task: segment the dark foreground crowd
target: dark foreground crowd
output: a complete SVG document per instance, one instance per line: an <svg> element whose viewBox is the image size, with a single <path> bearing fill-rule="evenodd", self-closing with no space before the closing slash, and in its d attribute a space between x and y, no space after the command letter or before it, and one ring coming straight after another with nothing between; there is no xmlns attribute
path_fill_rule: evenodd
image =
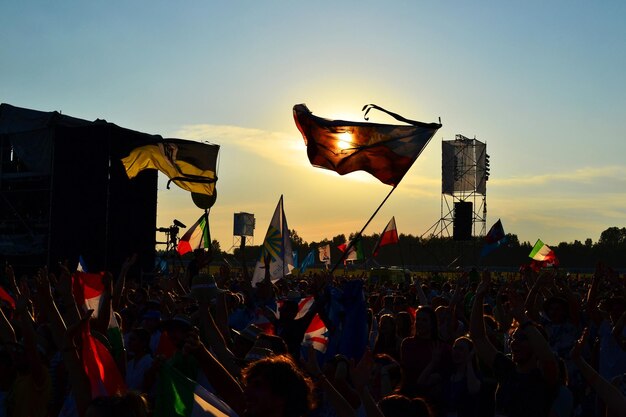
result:
<svg viewBox="0 0 626 417"><path fill-rule="evenodd" d="M89 416L135 417L176 415L283 416L394 416L555 416L626 416L626 278L600 264L592 277L580 277L549 269L537 271L527 268L506 276L483 271L407 276L405 283L373 283L362 277L340 277L316 274L292 277L272 283L268 275L253 288L246 272L237 275L224 267L216 276L205 273L208 256L199 250L184 275L162 277L147 285L126 274L134 261L132 257L122 266L119 277L102 274L97 308L84 301L91 296L80 286L81 274L61 266L57 271L40 270L35 276L22 276L8 265L1 281L7 295L0 302L0 417Z"/></svg>

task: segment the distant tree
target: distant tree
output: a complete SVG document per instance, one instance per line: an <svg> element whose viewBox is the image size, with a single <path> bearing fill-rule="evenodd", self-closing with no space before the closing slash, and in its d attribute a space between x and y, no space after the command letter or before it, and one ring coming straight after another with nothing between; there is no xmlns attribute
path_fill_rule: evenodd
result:
<svg viewBox="0 0 626 417"><path fill-rule="evenodd" d="M584 243L586 248L591 249L593 246L593 242L591 238L587 238Z"/></svg>
<svg viewBox="0 0 626 417"><path fill-rule="evenodd" d="M300 237L298 233L295 229L291 229L290 231L290 235L292 243L292 246L295 250L295 248L299 248L308 244Z"/></svg>
<svg viewBox="0 0 626 417"><path fill-rule="evenodd" d="M215 239L214 238L211 242L211 246L212 246L214 252L217 254L221 253L221 247L219 241Z"/></svg>
<svg viewBox="0 0 626 417"><path fill-rule="evenodd" d="M617 246L621 244L626 242L626 228L610 227L601 233L600 238L598 244L602 246Z"/></svg>

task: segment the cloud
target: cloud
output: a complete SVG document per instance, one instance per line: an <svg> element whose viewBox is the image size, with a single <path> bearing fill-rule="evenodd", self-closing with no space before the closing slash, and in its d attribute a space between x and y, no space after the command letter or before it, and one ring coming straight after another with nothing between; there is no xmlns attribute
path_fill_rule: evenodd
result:
<svg viewBox="0 0 626 417"><path fill-rule="evenodd" d="M206 140L219 144L223 147L234 147L254 154L277 164L289 167L301 167L306 159L306 148L301 137L281 132L272 132L264 130L225 125L214 125L203 124L199 125L186 125L175 133L180 137L198 140Z"/></svg>
<svg viewBox="0 0 626 417"><path fill-rule="evenodd" d="M595 183L600 180L620 180L626 177L626 166L607 166L605 167L586 167L564 172L554 173L547 173L522 177L498 178L491 178L488 185L500 187L515 187L538 186L547 185L552 186L556 183L568 183L583 184L587 185Z"/></svg>

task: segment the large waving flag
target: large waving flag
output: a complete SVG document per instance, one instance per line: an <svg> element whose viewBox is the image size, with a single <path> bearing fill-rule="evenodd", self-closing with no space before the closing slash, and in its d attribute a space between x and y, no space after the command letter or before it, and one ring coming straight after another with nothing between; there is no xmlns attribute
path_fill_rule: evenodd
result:
<svg viewBox="0 0 626 417"><path fill-rule="evenodd" d="M190 192L212 196L215 191L217 157L219 150L219 145L176 139L165 139L157 143L141 146L132 150L128 156L122 159L127 175L131 179L146 169L157 169L167 176L173 182L180 187Z"/></svg>
<svg viewBox="0 0 626 417"><path fill-rule="evenodd" d="M326 245L318 247L319 254L319 258L320 262L323 262L326 266L327 267L330 265L331 261L331 257L330 244L326 244Z"/></svg>
<svg viewBox="0 0 626 417"><path fill-rule="evenodd" d="M324 119L313 115L305 104L297 104L293 109L295 122L305 141L309 160L313 166L332 170L342 175L359 170L366 171L385 184L396 186L401 180L441 125L436 123L425 123L409 120L374 105L366 105L363 110L378 109L409 125L394 125Z"/></svg>
<svg viewBox="0 0 626 417"><path fill-rule="evenodd" d="M545 266L558 266L559 262L553 250L539 239L538 239L531 252L529 255L529 257L536 261L535 268Z"/></svg>
<svg viewBox="0 0 626 417"><path fill-rule="evenodd" d="M315 262L314 256L314 252L312 249L307 255L303 261L302 261L299 269L300 273L304 273L308 268L314 265L314 260Z"/></svg>
<svg viewBox="0 0 626 417"><path fill-rule="evenodd" d="M398 243L399 241L395 220L395 217L392 217L382 233L374 248L372 256L377 257L380 247L392 244Z"/></svg>
<svg viewBox="0 0 626 417"><path fill-rule="evenodd" d="M177 250L180 255L187 253L200 248L209 248L211 244L210 232L208 222L208 215L202 214L200 218L193 224L181 238L178 245Z"/></svg>
<svg viewBox="0 0 626 417"><path fill-rule="evenodd" d="M290 274L294 268L293 263L291 241L283 206L283 197L281 196L267 231L262 248L260 258L257 262L252 279L252 286L256 287L256 284L264 279L265 273L264 260L267 254L271 255L270 271L270 275L273 282L278 280Z"/></svg>
<svg viewBox="0 0 626 417"><path fill-rule="evenodd" d="M168 363L164 363L160 372L159 376L154 414L155 417L170 417L174 416L185 417L236 417L237 415L229 406L213 394L208 391L195 381L187 378Z"/></svg>
<svg viewBox="0 0 626 417"><path fill-rule="evenodd" d="M480 256L483 257L490 253L496 249L503 245L507 242L507 238L505 233L500 218L490 229L485 238L486 243L482 249Z"/></svg>

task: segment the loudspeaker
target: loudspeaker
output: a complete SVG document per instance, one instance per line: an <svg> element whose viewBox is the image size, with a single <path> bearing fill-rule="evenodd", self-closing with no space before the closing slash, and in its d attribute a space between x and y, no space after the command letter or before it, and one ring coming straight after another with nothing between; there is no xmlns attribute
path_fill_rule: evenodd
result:
<svg viewBox="0 0 626 417"><path fill-rule="evenodd" d="M453 239L459 241L471 240L472 230L473 204L470 202L460 201L462 202L454 202L454 207Z"/></svg>

